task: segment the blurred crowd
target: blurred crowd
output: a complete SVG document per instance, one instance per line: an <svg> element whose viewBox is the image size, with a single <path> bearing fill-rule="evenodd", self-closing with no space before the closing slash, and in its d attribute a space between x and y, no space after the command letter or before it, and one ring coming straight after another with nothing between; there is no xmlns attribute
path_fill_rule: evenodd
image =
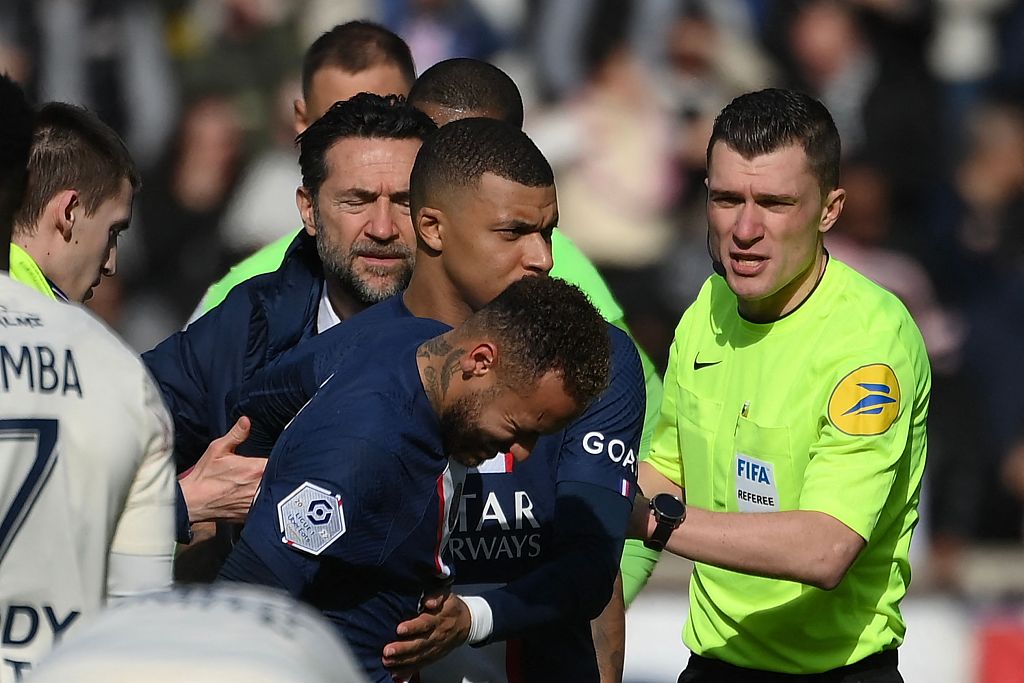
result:
<svg viewBox="0 0 1024 683"><path fill-rule="evenodd" d="M240 258L301 226L293 197L299 181L291 122L302 52L320 33L343 21L366 17L390 27L410 44L419 71L443 59L461 55L493 61L513 76L527 99L526 129L556 168L561 227L598 266L619 300L639 342L663 368L675 323L710 272L703 204L706 145L715 113L741 92L773 85L803 89L822 100L834 115L844 143L842 185L850 192L846 210L825 243L831 253L900 296L924 333L934 370L925 512L933 576L955 586L959 552L974 541L1021 539L1024 488L1024 365L1014 362L1024 335L1024 3L1008 0L577 0L6 0L0 6L0 67L23 83L36 101L60 100L86 105L122 134L144 171L131 231L123 237L117 277L106 279L90 305L142 352L187 321L204 290Z"/></svg>

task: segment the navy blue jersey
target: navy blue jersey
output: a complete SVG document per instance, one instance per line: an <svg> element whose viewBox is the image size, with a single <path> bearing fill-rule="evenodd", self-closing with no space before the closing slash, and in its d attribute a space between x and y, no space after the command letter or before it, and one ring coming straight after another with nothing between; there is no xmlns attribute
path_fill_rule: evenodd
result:
<svg viewBox="0 0 1024 683"><path fill-rule="evenodd" d="M480 593L488 600L494 615L493 640L514 639L507 656L508 664L528 681L598 681L590 623L607 602L617 569L636 484L637 456L645 407L644 378L639 356L629 336L608 324L612 347L610 387L561 433L540 438L527 461L514 465L511 457L502 455L468 471L461 501L459 520L449 543L461 592ZM233 415L248 415L267 443L311 393L338 366L351 362L353 340L375 326L384 331L391 321L413 317L398 294L298 346L243 387Z"/></svg>
<svg viewBox="0 0 1024 683"><path fill-rule="evenodd" d="M432 321L405 318L379 327L380 333L350 339L350 348L359 352L357 362L338 362L333 373L282 434L271 454L261 487L237 545L222 571L221 578L274 584L317 607L337 625L373 681L391 681L381 664L383 646L394 640L397 624L415 615L422 591L436 588L451 579L453 565L445 549L465 471L443 454L439 422L422 387L415 356L418 345L447 328Z"/></svg>

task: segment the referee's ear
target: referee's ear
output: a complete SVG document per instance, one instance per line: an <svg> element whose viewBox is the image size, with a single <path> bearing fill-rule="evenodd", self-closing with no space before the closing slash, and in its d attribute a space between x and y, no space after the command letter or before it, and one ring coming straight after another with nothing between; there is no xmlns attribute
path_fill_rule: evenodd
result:
<svg viewBox="0 0 1024 683"><path fill-rule="evenodd" d="M842 212L845 203L846 193L845 189L841 188L837 188L830 191L824 199L818 231L823 234L829 230L834 226Z"/></svg>

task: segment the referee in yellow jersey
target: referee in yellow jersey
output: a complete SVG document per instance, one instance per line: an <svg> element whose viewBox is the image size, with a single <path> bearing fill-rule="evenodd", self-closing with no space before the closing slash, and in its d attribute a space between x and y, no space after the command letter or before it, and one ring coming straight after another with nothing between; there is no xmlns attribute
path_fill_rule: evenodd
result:
<svg viewBox="0 0 1024 683"><path fill-rule="evenodd" d="M662 409L648 460L641 464L640 484L649 501L637 497L632 533L696 563L689 587L690 609L682 639L693 653L679 682L811 681L853 683L901 681L896 654L906 632L899 606L910 580L908 550L915 525L925 458L930 371L921 334L900 300L828 255L822 238L841 215L846 192L839 187L840 139L830 114L820 102L797 92L773 89L738 96L717 117L707 152L709 248L715 271L679 323L671 351Z"/></svg>

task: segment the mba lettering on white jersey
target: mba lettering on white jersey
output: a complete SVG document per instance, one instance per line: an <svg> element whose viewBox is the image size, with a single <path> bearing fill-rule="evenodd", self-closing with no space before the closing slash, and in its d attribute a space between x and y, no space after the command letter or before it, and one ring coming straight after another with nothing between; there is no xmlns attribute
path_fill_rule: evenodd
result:
<svg viewBox="0 0 1024 683"><path fill-rule="evenodd" d="M171 422L157 390L140 360L104 326L79 307L51 300L0 274L0 683L19 681L42 656L110 598L124 597L170 587L174 532L174 470L171 456Z"/></svg>

